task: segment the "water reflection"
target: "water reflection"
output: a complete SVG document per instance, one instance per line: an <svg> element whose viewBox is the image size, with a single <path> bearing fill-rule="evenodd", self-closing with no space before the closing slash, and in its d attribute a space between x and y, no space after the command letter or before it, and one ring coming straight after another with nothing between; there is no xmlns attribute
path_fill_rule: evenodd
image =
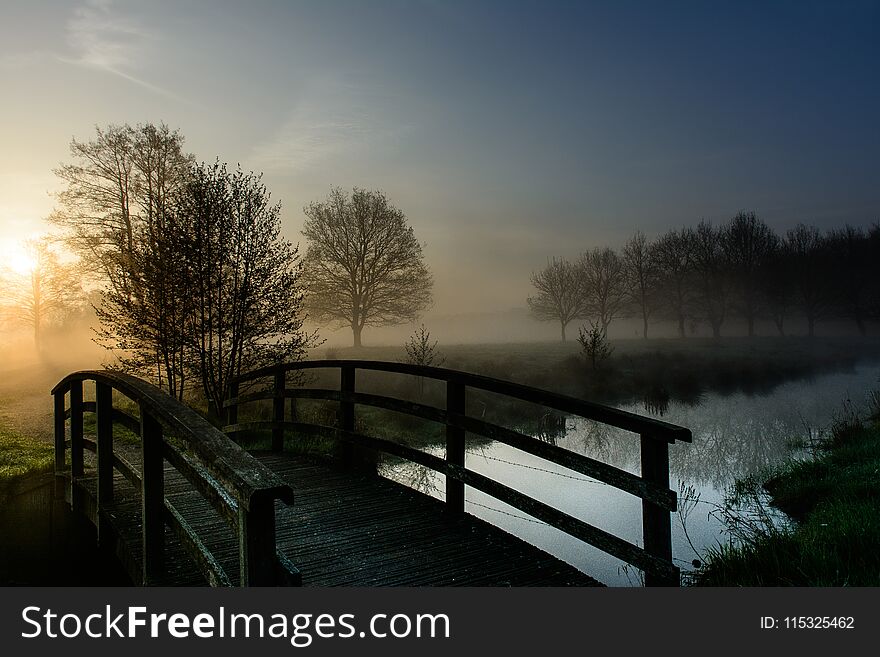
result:
<svg viewBox="0 0 880 657"><path fill-rule="evenodd" d="M870 392L878 387L879 365L866 363L847 372L785 383L764 394L732 393L706 393L685 399L652 397L617 406L621 409L654 417L692 429L693 444L677 444L670 449L671 488L689 487L698 503L687 515L687 535L683 530L681 517L673 516L673 550L683 570L709 545L727 541L721 522L710 513L723 501L726 488L739 478L758 473L792 456L792 444L801 438L822 436L842 412L847 399L856 410L867 408ZM467 456L467 466L637 544L641 544L641 513L637 498L499 443L472 445ZM483 494L467 488L468 511L498 525L612 585L627 586L635 582L632 572L622 571L620 562ZM639 470L639 439L634 434L577 418L566 418L563 431L532 431L538 437L637 474ZM386 469L386 475L442 498L443 479L423 467L397 464ZM432 451L442 456L442 447Z"/></svg>

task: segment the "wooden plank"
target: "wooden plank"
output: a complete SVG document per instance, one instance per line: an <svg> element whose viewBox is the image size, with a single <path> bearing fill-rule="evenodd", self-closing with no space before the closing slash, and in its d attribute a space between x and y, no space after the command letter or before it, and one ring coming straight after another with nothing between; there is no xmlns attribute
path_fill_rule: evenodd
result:
<svg viewBox="0 0 880 657"><path fill-rule="evenodd" d="M299 502L293 507L277 505L277 549L272 558L262 560L274 569L272 582L297 584L297 569L305 585L548 585L595 584L594 580L545 553L468 514L447 514L444 503L389 480L338 470L309 458L268 451L254 456L292 486ZM206 573L186 536L170 529L165 532L166 571L152 582L165 585L200 584L215 571L229 572L238 566L239 541L219 514L210 513L211 505L170 465L165 466L166 508L173 508L188 527L187 535L196 537L201 544L199 551L211 556L214 566ZM135 554L127 560L141 570L140 495L120 475L116 482L117 496L107 510L126 552ZM93 477L81 480L93 496L97 492ZM115 457L129 461L140 456L138 450ZM279 579L285 569L292 579ZM139 464L128 462L128 466L135 471ZM220 577L213 583L224 583Z"/></svg>
<svg viewBox="0 0 880 657"><path fill-rule="evenodd" d="M233 585L224 569L211 552L204 544L199 537L197 529L193 528L187 520L181 515L170 501L165 499L165 519L175 532L182 544L199 568L201 573L210 585L216 587L229 587Z"/></svg>

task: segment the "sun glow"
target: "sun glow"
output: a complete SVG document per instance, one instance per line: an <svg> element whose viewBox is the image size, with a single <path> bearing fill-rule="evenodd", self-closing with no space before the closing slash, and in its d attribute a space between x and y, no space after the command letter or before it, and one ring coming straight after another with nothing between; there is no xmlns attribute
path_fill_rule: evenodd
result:
<svg viewBox="0 0 880 657"><path fill-rule="evenodd" d="M16 274L22 276L26 276L30 275L34 268L35 264L34 258L29 252L24 242L20 241L6 240L0 241L0 268L6 268Z"/></svg>

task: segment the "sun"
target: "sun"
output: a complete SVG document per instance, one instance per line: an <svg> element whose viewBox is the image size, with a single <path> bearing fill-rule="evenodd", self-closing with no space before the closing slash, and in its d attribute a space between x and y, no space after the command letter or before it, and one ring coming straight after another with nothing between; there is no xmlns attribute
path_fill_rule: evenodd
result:
<svg viewBox="0 0 880 657"><path fill-rule="evenodd" d="M35 266L35 262L33 257L22 241L2 240L0 243L0 268L6 268L10 270L14 273L21 276L27 276L31 274Z"/></svg>

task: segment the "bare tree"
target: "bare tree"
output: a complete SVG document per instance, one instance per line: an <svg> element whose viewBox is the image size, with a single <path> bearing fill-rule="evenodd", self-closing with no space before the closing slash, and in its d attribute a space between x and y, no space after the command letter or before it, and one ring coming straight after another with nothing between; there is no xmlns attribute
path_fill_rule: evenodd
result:
<svg viewBox="0 0 880 657"><path fill-rule="evenodd" d="M624 246L622 255L627 289L630 300L641 316L643 321L643 338L648 339L648 320L654 309L653 298L658 285L659 274L656 259L656 251L641 231L637 231Z"/></svg>
<svg viewBox="0 0 880 657"><path fill-rule="evenodd" d="M60 206L50 217L50 221L65 229L66 244L105 282L118 291L125 291L133 282L126 279L127 267L124 262L134 251L139 236L149 232L153 223L161 216L167 199L183 182L193 158L182 151L183 137L179 132L170 130L166 125L145 124L136 127L112 125L105 129L96 128L96 137L89 142L71 141L70 153L75 162L62 165L54 171L65 185L57 195Z"/></svg>
<svg viewBox="0 0 880 657"><path fill-rule="evenodd" d="M62 263L47 236L27 241L25 246L30 262L30 271L23 274L9 273L6 277L8 289L6 295L10 308L10 315L18 322L28 326L33 330L34 345L37 351L41 349L43 331L48 324L62 322L79 307L82 297L82 291L75 263Z"/></svg>
<svg viewBox="0 0 880 657"><path fill-rule="evenodd" d="M167 204L186 182L192 157L182 152L183 136L164 125L145 124L133 128L127 125L96 128L96 138L87 142L72 141L70 147L73 163L63 164L54 171L65 185L57 195L59 206L49 220L64 229L67 244L105 291L99 318L108 323L99 334L104 346L116 350L127 367L145 372L153 371L160 385L167 385L172 394L182 396L184 375L182 346L173 332L178 330L181 313L162 300L176 283L168 276L177 263L166 259L167 249L163 248L164 223L168 218ZM126 325L115 321L121 308L130 322ZM171 317L156 317L157 309L173 312ZM137 330L138 322L145 323L145 331ZM157 275L163 284L157 288Z"/></svg>
<svg viewBox="0 0 880 657"><path fill-rule="evenodd" d="M769 226L756 216L754 212L739 212L721 231L721 244L731 270L736 301L746 320L748 336L753 338L755 320L758 315L762 298L759 278L765 266L774 256L779 244L779 239Z"/></svg>
<svg viewBox="0 0 880 657"><path fill-rule="evenodd" d="M566 327L572 320L585 318L587 310L587 298L585 292L585 281L579 268L567 260L553 257L543 270L531 274L531 282L537 291L537 295L528 297L527 302L534 316L542 321L560 321L562 342L566 341Z"/></svg>
<svg viewBox="0 0 880 657"><path fill-rule="evenodd" d="M847 224L844 228L830 230L826 239L830 257L835 262L830 272L834 284L836 303L841 314L854 320L861 336L867 335L866 322L871 313L871 306L875 303L877 288L876 272L877 268L877 254L871 252L871 244L865 231Z"/></svg>
<svg viewBox="0 0 880 657"><path fill-rule="evenodd" d="M694 271L694 262L693 258L695 237L693 229L683 228L679 230L671 230L661 236L655 244L655 254L659 275L657 295L661 307L677 322L679 337L686 337L686 321L691 309L693 297L692 282Z"/></svg>
<svg viewBox="0 0 880 657"><path fill-rule="evenodd" d="M795 228L788 231L785 240L791 261L792 281L796 302L805 316L808 326L808 336L814 337L816 321L827 314L830 308L830 279L827 264L827 243L817 228L799 223Z"/></svg>
<svg viewBox="0 0 880 657"><path fill-rule="evenodd" d="M816 321L828 314L830 307L830 280L827 266L828 245L817 227L799 224L786 233L785 239L792 265L792 278L795 294L795 300L807 321L807 332L810 337L815 336Z"/></svg>
<svg viewBox="0 0 880 657"><path fill-rule="evenodd" d="M723 245L721 231L715 228L709 222L702 220L694 232L694 250L693 255L694 269L697 275L693 278L695 291L694 302L712 328L713 337L719 338L729 305L729 299L731 288L731 278L729 262Z"/></svg>
<svg viewBox="0 0 880 657"><path fill-rule="evenodd" d="M410 336L410 338L404 346L407 357L407 362L414 365L439 367L445 362L446 358L437 350L438 340L431 341L430 333L423 324Z"/></svg>
<svg viewBox="0 0 880 657"><path fill-rule="evenodd" d="M607 335L608 328L613 319L620 314L625 305L627 297L626 279L623 262L614 250L607 248L596 248L582 255L579 264L585 287L588 312L597 318L603 335Z"/></svg>
<svg viewBox="0 0 880 657"><path fill-rule="evenodd" d="M327 200L313 203L303 208L307 218L302 232L309 242L304 262L303 276L308 290L307 304L315 319L351 326L355 348L361 346L363 327L396 324L414 320L431 302L432 277L425 263L422 248L406 220L403 212L391 205L382 192L354 188L350 196L338 188L333 188Z"/></svg>
<svg viewBox="0 0 880 657"><path fill-rule="evenodd" d="M785 241L780 241L772 257L765 262L760 269L758 276L760 290L766 310L773 321L780 336L785 336L785 322L789 315L794 301L794 291L792 257Z"/></svg>

